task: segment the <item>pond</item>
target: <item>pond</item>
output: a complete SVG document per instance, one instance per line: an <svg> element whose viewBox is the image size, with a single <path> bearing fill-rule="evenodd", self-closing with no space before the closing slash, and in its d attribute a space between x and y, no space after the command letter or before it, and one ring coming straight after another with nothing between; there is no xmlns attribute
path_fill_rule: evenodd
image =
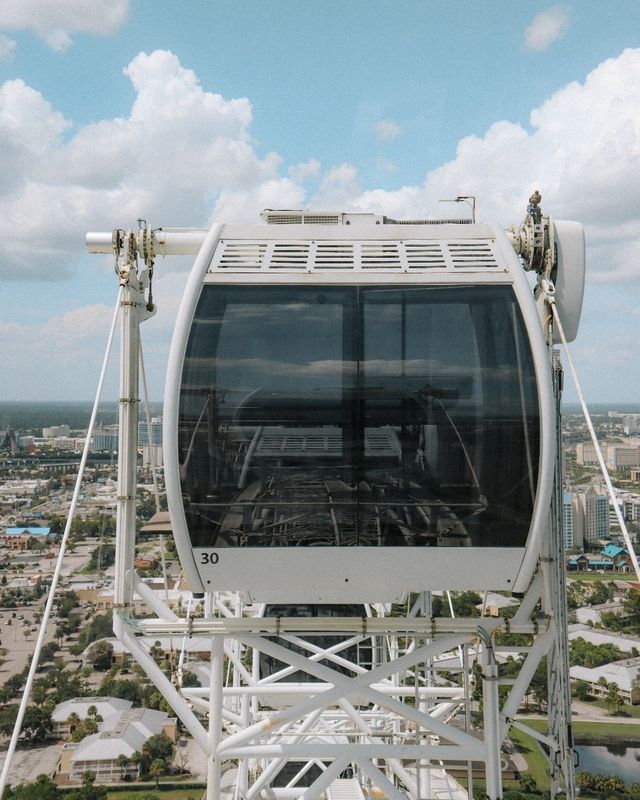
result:
<svg viewBox="0 0 640 800"><path fill-rule="evenodd" d="M640 781L640 748L621 744L608 744L610 745L586 746L576 746L575 750L579 753L580 761L577 772L603 773L620 777L628 784Z"/></svg>

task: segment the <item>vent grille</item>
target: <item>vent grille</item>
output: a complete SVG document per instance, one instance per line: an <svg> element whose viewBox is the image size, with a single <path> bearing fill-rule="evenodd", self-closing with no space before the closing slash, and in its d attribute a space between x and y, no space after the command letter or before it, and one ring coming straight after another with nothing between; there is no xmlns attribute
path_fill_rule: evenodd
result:
<svg viewBox="0 0 640 800"><path fill-rule="evenodd" d="M419 242L410 242L405 244L405 250L408 266L412 269L446 269L447 265L447 261L440 242L423 241Z"/></svg>
<svg viewBox="0 0 640 800"><path fill-rule="evenodd" d="M314 267L317 269L352 269L354 266L354 243L320 242L316 246Z"/></svg>
<svg viewBox="0 0 640 800"><path fill-rule="evenodd" d="M279 241L220 240L209 270L270 270L293 271L334 270L383 270L407 272L421 270L454 271L462 270L483 271L489 269L496 269L500 266L494 241L485 239L467 240L425 240L404 241L391 240L381 241L311 241L307 240Z"/></svg>
<svg viewBox="0 0 640 800"><path fill-rule="evenodd" d="M285 269L290 268L295 269L306 268L309 258L310 243L306 242L295 242L291 243L281 242L276 242L274 245L269 266L273 269Z"/></svg>
<svg viewBox="0 0 640 800"><path fill-rule="evenodd" d="M481 241L463 241L461 242L451 242L447 244L454 268L495 266L495 259L489 242Z"/></svg>
<svg viewBox="0 0 640 800"><path fill-rule="evenodd" d="M217 265L219 268L234 269L254 269L259 268L263 265L263 261L267 248L267 242L255 242L238 240L236 241L225 242L220 254L219 261ZM221 250L218 246L216 254Z"/></svg>
<svg viewBox="0 0 640 800"><path fill-rule="evenodd" d="M398 242L391 242L373 243L365 242L361 244L361 269L377 268L390 269L396 269L402 266L401 259L399 251Z"/></svg>
<svg viewBox="0 0 640 800"><path fill-rule="evenodd" d="M337 225L341 223L341 214L337 214L292 212L271 212L265 211L262 215L266 223L272 225L299 224L332 225Z"/></svg>

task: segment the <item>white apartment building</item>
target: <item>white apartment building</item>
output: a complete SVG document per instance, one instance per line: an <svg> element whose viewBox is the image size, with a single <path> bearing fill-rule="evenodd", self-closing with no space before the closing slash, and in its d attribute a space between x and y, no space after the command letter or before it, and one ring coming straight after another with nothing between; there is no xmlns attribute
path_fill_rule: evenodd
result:
<svg viewBox="0 0 640 800"><path fill-rule="evenodd" d="M566 550L574 547L587 549L591 545L596 544L599 540L609 538L610 528L610 521L608 497L604 491L598 488L590 486L591 487L574 489L571 493L565 492L565 499L563 505L563 516L565 543ZM568 521L571 516L570 528L572 542L568 545ZM570 494L571 513L569 513L567 494Z"/></svg>
<svg viewBox="0 0 640 800"><path fill-rule="evenodd" d="M607 467L614 470L625 470L640 467L640 445L636 442L631 443L605 443L601 444L602 453ZM595 446L590 442L583 442L576 445L576 462L582 466L598 466L598 461Z"/></svg>

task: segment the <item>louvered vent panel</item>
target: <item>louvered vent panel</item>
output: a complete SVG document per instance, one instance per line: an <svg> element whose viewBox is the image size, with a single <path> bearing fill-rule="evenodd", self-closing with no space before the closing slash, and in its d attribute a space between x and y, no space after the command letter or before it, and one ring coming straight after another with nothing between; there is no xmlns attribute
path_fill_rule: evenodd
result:
<svg viewBox="0 0 640 800"><path fill-rule="evenodd" d="M304 224L311 224L336 225L340 222L339 216L335 215L319 215L306 214L304 217Z"/></svg>
<svg viewBox="0 0 640 800"><path fill-rule="evenodd" d="M261 268L267 249L267 243L263 242L255 242L238 240L236 241L225 241L221 242L222 249L219 256L215 258L212 266L225 269Z"/></svg>
<svg viewBox="0 0 640 800"><path fill-rule="evenodd" d="M305 224L328 225L336 225L340 223L340 215L332 214L275 213L264 214L264 218L268 224L280 225L285 224Z"/></svg>
<svg viewBox="0 0 640 800"><path fill-rule="evenodd" d="M277 241L222 240L217 248L210 269L249 270L269 269L276 270L398 270L409 271L428 270L451 271L458 269L479 270L496 269L499 265L493 240L465 240L357 241L301 240Z"/></svg>
<svg viewBox="0 0 640 800"><path fill-rule="evenodd" d="M302 215L286 214L270 214L267 218L268 224L302 224L303 219Z"/></svg>
<svg viewBox="0 0 640 800"><path fill-rule="evenodd" d="M401 268L401 261L397 242L391 242L371 243L363 242L361 246L361 268L365 269L376 268Z"/></svg>
<svg viewBox="0 0 640 800"><path fill-rule="evenodd" d="M305 269L308 263L310 244L307 242L295 242L291 243L279 242L275 242L269 265L273 269Z"/></svg>
<svg viewBox="0 0 640 800"><path fill-rule="evenodd" d="M448 247L449 253L453 263L454 268L484 268L497 267L498 265L490 242L486 241L465 241L463 242L449 242Z"/></svg>
<svg viewBox="0 0 640 800"><path fill-rule="evenodd" d="M447 265L447 261L440 242L422 241L420 242L408 242L404 244L406 257L409 268L416 269L445 269Z"/></svg>
<svg viewBox="0 0 640 800"><path fill-rule="evenodd" d="M350 243L326 242L318 242L316 249L315 268L320 269L352 269L354 266L354 245Z"/></svg>

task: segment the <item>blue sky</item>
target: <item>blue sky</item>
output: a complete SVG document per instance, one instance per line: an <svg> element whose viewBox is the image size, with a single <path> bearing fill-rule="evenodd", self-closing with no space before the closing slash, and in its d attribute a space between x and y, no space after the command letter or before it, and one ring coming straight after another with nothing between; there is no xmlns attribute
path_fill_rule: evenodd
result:
<svg viewBox="0 0 640 800"><path fill-rule="evenodd" d="M588 399L594 402L640 402L638 259L640 250L640 3L615 0L604 15L600 3L456 2L347 2L169 2L165 0L3 0L0 10L0 266L3 300L0 315L0 361L4 364L0 399L83 399L92 397L116 288L108 260L84 255L84 232L132 226L141 216L160 226L207 224L211 219L252 220L263 206L372 209L394 216L438 215L440 197L476 194L480 218L519 224L529 193L539 187L546 213L585 223L588 246L588 277L582 328L572 348ZM160 312L144 329L152 395L161 397L167 343L188 264L166 260L158 263L156 297ZM107 394L115 397L116 375L112 369Z"/></svg>

